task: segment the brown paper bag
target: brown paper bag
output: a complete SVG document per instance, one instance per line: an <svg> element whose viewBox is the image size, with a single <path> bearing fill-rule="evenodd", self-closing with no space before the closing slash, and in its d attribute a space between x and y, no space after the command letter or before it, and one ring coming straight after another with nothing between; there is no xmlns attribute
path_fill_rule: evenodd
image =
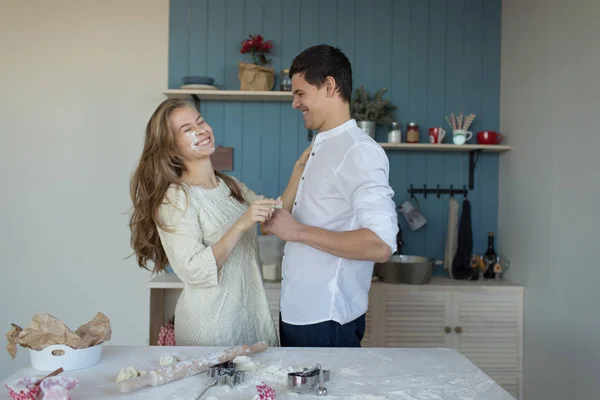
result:
<svg viewBox="0 0 600 400"><path fill-rule="evenodd" d="M103 313L99 312L92 320L81 326L74 332L70 329L61 321L49 314L35 314L32 319L30 326L24 329L15 324L11 324L11 329L7 332L6 337L8 341L6 349L14 360L17 352L17 345L39 351L51 345L60 344L76 349L88 348L111 339L112 331L110 324L110 320Z"/></svg>
<svg viewBox="0 0 600 400"><path fill-rule="evenodd" d="M238 73L238 77L240 81L240 90L245 91L271 91L274 85L275 75L274 69L243 62L238 63L239 68Z"/></svg>

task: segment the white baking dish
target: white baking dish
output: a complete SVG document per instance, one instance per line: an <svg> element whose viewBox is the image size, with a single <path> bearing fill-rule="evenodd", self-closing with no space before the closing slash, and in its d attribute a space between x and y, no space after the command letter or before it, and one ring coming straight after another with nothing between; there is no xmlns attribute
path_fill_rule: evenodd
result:
<svg viewBox="0 0 600 400"><path fill-rule="evenodd" d="M98 363L101 357L103 346L103 342L92 347L81 349L76 349L63 345L51 345L39 351L29 349L32 368L41 371L53 371L62 367L64 371L77 370L87 368Z"/></svg>

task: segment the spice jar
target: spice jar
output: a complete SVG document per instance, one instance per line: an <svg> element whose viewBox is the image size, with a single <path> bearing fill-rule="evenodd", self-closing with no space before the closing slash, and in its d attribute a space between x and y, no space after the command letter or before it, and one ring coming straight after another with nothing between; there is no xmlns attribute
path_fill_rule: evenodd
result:
<svg viewBox="0 0 600 400"><path fill-rule="evenodd" d="M406 139L407 143L419 143L419 129L418 124L414 123L415 122L410 122L407 127L406 135Z"/></svg>
<svg viewBox="0 0 600 400"><path fill-rule="evenodd" d="M280 72L280 91L291 91L292 87L292 84L291 79L289 76L289 69L285 69Z"/></svg>
<svg viewBox="0 0 600 400"><path fill-rule="evenodd" d="M394 122L391 123L391 129L388 134L388 143L401 143L402 139L401 138L401 132L400 127L398 123L394 121Z"/></svg>

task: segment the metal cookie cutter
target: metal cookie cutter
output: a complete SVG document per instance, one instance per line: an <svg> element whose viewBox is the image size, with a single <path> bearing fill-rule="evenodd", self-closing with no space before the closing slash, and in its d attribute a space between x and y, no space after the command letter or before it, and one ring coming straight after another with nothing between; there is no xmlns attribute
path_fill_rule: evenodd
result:
<svg viewBox="0 0 600 400"><path fill-rule="evenodd" d="M304 370L300 372L294 372L288 373L287 384L289 389L297 393L306 393L321 387L324 382L330 380L330 371L322 369L320 364L317 364L317 366L311 369L304 368ZM326 390L317 393L320 395L326 394Z"/></svg>
<svg viewBox="0 0 600 400"><path fill-rule="evenodd" d="M217 381L216 385L226 385L233 386L241 384L245 381L245 376L246 372L242 371L237 371L235 364L231 361L230 361L214 365L208 369L208 374L209 378L215 378Z"/></svg>

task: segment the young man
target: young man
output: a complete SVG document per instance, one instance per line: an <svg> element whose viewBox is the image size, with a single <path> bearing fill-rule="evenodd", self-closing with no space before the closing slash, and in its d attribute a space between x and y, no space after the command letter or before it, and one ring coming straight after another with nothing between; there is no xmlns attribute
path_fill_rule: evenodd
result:
<svg viewBox="0 0 600 400"><path fill-rule="evenodd" d="M281 312L280 336L282 346L306 347L359 347L365 331L365 318L374 262L385 262L396 249L397 215L393 198L394 193L389 184L389 162L383 149L356 125L350 114L349 103L352 91L352 74L350 62L339 49L325 45L310 47L295 58L290 69L294 98L292 106L302 112L306 128L319 131L313 142L311 153L301 178L292 212L279 209L265 226L265 230L287 241L282 269Z"/></svg>

